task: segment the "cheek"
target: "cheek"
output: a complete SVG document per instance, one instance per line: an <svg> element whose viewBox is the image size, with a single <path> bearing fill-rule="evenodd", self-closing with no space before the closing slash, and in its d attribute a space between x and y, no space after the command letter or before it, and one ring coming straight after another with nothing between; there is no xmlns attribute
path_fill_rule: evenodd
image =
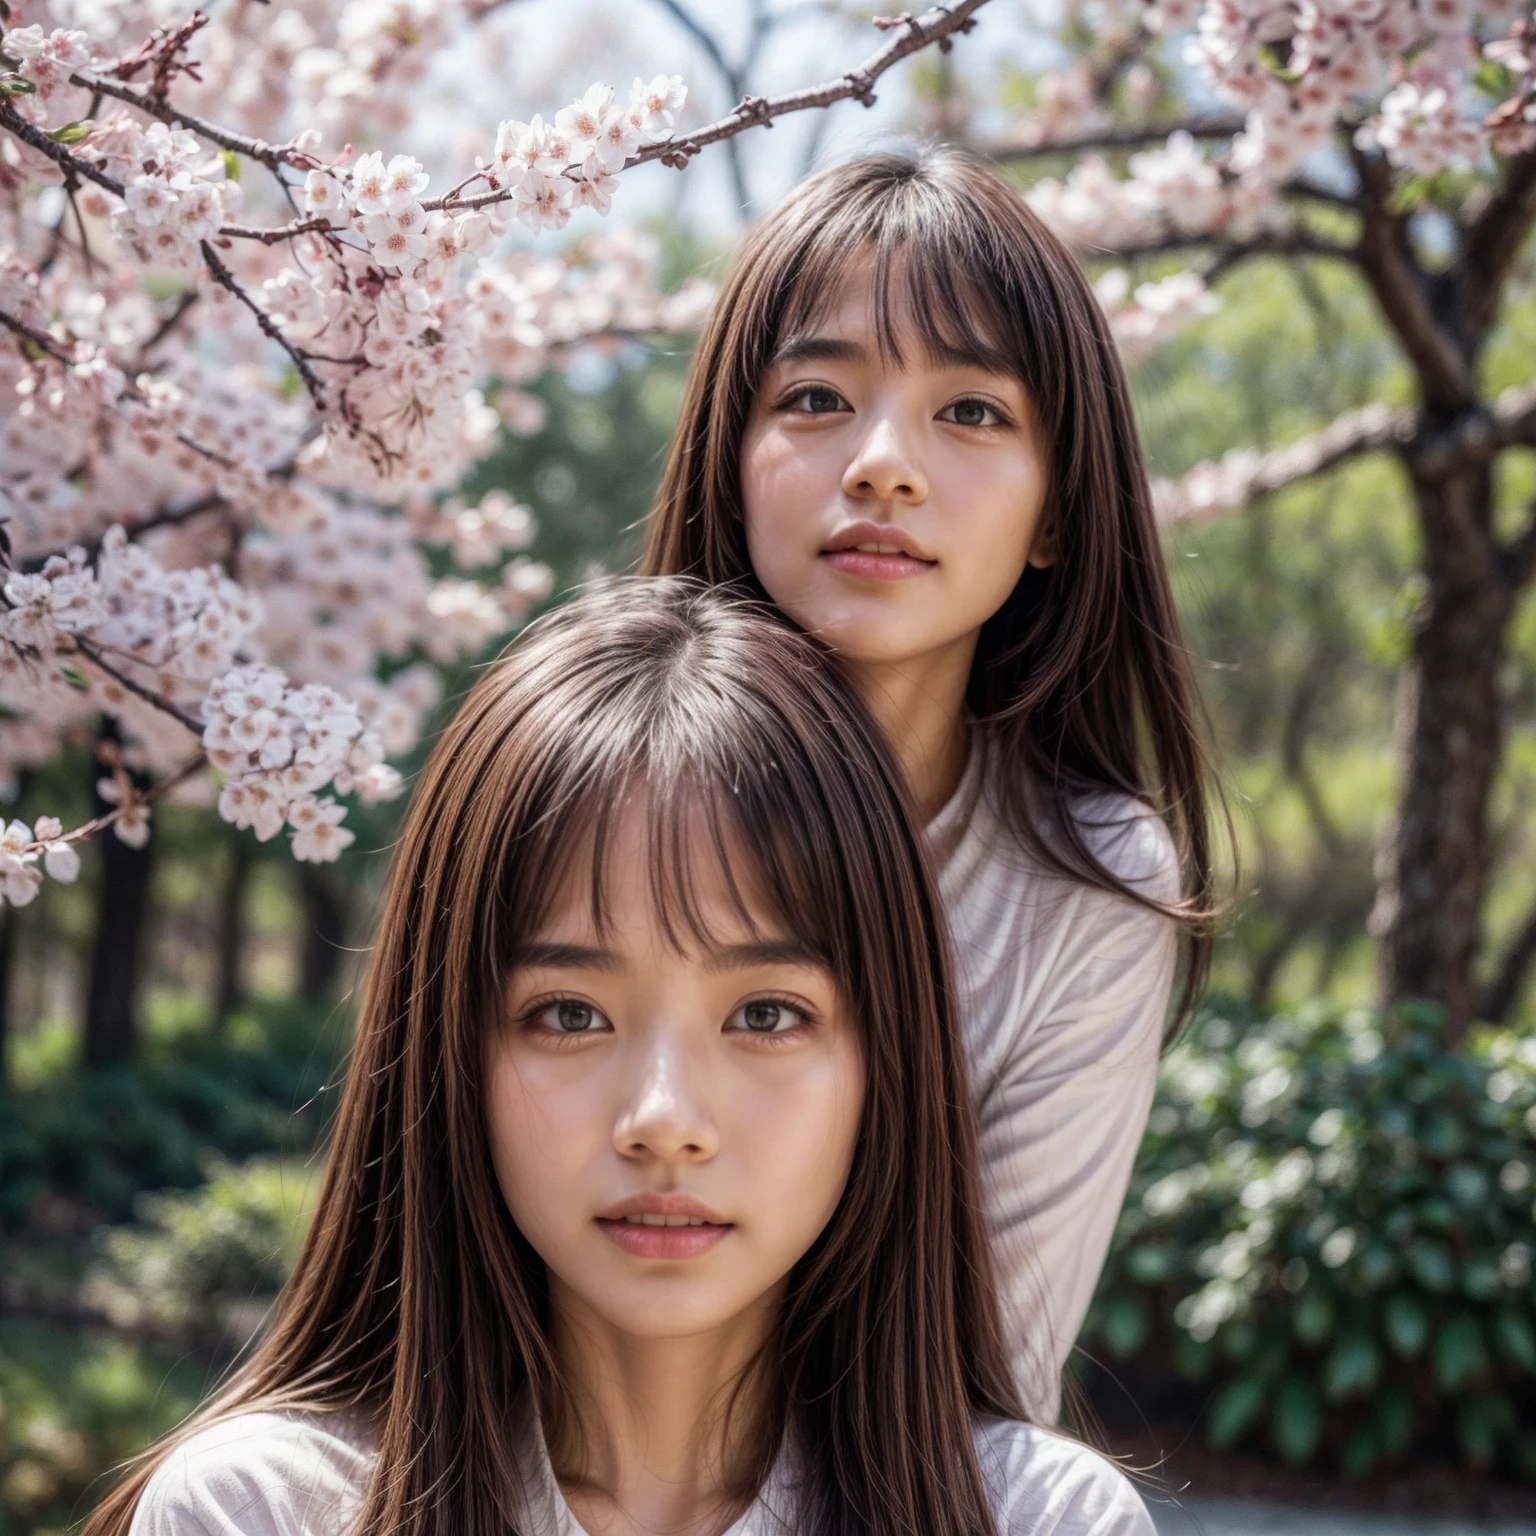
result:
<svg viewBox="0 0 1536 1536"><path fill-rule="evenodd" d="M569 1196L588 1161L598 1115L592 1085L576 1081L562 1082L559 1074L539 1073L538 1063L521 1061L515 1052L502 1051L489 1062L486 1077L486 1119L493 1164L504 1199L517 1225L537 1248L541 1234L559 1226L561 1213L575 1207Z"/></svg>
<svg viewBox="0 0 1536 1536"><path fill-rule="evenodd" d="M840 486L840 471L825 439L832 434L823 434L812 442L799 440L770 424L750 431L743 445L740 470L743 508L749 543L758 543L770 551L799 530L815 535L815 513Z"/></svg>
<svg viewBox="0 0 1536 1536"><path fill-rule="evenodd" d="M850 1045L774 1092L753 1094L739 1111L738 1126L746 1172L764 1229L774 1231L790 1265L812 1244L833 1213L846 1182L861 1121L863 1105L863 1070L857 1047Z"/></svg>

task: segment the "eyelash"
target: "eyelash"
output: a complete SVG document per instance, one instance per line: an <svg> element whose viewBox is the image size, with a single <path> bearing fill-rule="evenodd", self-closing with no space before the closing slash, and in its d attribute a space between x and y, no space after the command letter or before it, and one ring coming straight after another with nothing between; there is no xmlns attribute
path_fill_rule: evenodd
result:
<svg viewBox="0 0 1536 1536"><path fill-rule="evenodd" d="M970 430L986 430L998 427L1008 427L1014 425L1008 414L997 402L978 395L961 397L942 409L949 412L964 404L978 404L995 417L995 421L978 424L951 423L958 426L970 425ZM838 391L827 385L812 384L800 386L782 398L777 408L782 411L793 409L796 402L813 393L826 393L834 396L840 401L840 409L847 409L847 403ZM838 412L802 412L809 415L830 415Z"/></svg>
<svg viewBox="0 0 1536 1536"><path fill-rule="evenodd" d="M800 1022L786 1030L769 1033L760 1033L744 1029L733 1032L775 1049L792 1043L799 1035L802 1030L817 1023L816 1016L804 1005L789 997L772 994L753 995L731 1012L733 1016L752 1004L768 1004L782 1008L796 1016Z"/></svg>

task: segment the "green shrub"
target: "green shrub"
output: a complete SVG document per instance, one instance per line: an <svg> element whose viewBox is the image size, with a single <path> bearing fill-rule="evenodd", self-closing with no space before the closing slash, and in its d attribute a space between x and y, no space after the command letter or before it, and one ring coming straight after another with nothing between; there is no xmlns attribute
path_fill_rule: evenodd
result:
<svg viewBox="0 0 1536 1536"><path fill-rule="evenodd" d="M1149 1131L1084 1338L1112 1355L1178 1373L1210 1393L1204 1429L1214 1447L1264 1442L1291 1463L1332 1462L1353 1476L1411 1455L1456 1456L1471 1469L1499 1468L1536 1480L1536 1299L1530 1276L1536 1245L1536 1038L1497 1035L1458 1055L1440 1047L1438 1013L1407 1007L1387 1016L1323 1009L1239 1025L1231 1012L1209 1010L1164 1064Z"/></svg>
<svg viewBox="0 0 1536 1536"><path fill-rule="evenodd" d="M0 1536L65 1529L84 1514L107 1487L106 1471L172 1427L194 1408L209 1384L202 1369L186 1361L174 1362L123 1342L79 1337L63 1331L0 1321Z"/></svg>
<svg viewBox="0 0 1536 1536"><path fill-rule="evenodd" d="M141 1061L0 1096L0 1232L38 1224L86 1228L98 1221L121 1222L130 1218L135 1198L141 1191L194 1187L204 1180L200 1159L209 1149L238 1160L269 1154L302 1155L316 1145L332 1108L340 1044L322 1012L276 1009L228 1041L186 1033L145 1052Z"/></svg>
<svg viewBox="0 0 1536 1536"><path fill-rule="evenodd" d="M252 1333L288 1278L319 1187L321 1165L260 1159L238 1167L215 1157L204 1160L209 1182L195 1191L140 1195L134 1207L141 1224L110 1229L101 1238L103 1261L86 1282L86 1301L124 1327L152 1325L208 1339L223 1333L237 1347Z"/></svg>

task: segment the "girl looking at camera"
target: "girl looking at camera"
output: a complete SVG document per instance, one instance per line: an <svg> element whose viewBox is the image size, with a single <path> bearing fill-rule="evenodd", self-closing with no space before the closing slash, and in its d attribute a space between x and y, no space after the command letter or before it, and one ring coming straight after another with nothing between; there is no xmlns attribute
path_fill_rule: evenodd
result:
<svg viewBox="0 0 1536 1536"><path fill-rule="evenodd" d="M973 1124L947 986L944 937L898 772L874 726L813 641L735 599L684 580L610 585L535 624L476 687L426 764L395 856L318 1210L269 1329L223 1392L129 1473L86 1526L88 1536L641 1536L1026 1536L1152 1536L1145 1508L1122 1474L1081 1445L1023 1422L1001 1344L989 1250L981 1225Z"/></svg>
<svg viewBox="0 0 1536 1536"><path fill-rule="evenodd" d="M642 568L731 585L769 602L830 647L883 730L923 817L955 954L959 1017L980 1124L985 1199L1016 1383L1038 1422L1055 1422L1063 1369L1101 1270L1148 1113L1164 1034L1196 998L1206 965L1213 886L1199 709L1173 606L1125 377L1105 319L1078 264L1009 186L981 166L950 153L871 156L817 175L749 236L701 337L652 521ZM1185 964L1179 1005L1168 1008L1182 934Z"/></svg>

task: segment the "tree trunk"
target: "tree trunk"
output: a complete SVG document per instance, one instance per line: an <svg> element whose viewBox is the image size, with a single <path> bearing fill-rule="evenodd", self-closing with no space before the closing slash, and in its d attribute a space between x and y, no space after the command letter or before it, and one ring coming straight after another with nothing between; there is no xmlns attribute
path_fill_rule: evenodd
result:
<svg viewBox="0 0 1536 1536"><path fill-rule="evenodd" d="M348 940L350 907L347 888L332 868L323 865L297 864L295 868L305 919L300 969L299 993L306 1001L325 1002L334 997Z"/></svg>
<svg viewBox="0 0 1536 1536"><path fill-rule="evenodd" d="M155 844L153 833L143 848L133 849L109 829L95 839L102 862L95 939L85 1025L83 1059L87 1070L132 1059L138 1045L138 1009L141 974L141 955ZM96 795L96 815L111 808ZM93 784L99 770L92 764Z"/></svg>
<svg viewBox="0 0 1536 1536"><path fill-rule="evenodd" d="M1440 482L1415 482L1414 494L1424 541L1425 600L1416 626L1400 725L1403 759L1398 818L1387 854L1372 927L1382 938L1382 987L1385 1002L1414 998L1438 1003L1447 1011L1447 1044L1459 1043L1476 1012L1477 992L1474 979L1488 861L1487 814L1491 787L1500 759L1502 731L1499 679L1515 589L1502 572L1492 530L1491 475L1483 466Z"/></svg>
<svg viewBox="0 0 1536 1536"><path fill-rule="evenodd" d="M245 937L244 906L250 866L250 844L248 834L237 832L228 839L228 862L220 898L220 907L217 920L215 989L213 1019L215 1033L222 1034L231 1015L243 999L242 964Z"/></svg>
<svg viewBox="0 0 1536 1536"><path fill-rule="evenodd" d="M0 905L0 1092L9 1084L10 1011L9 1007L11 975L17 909L8 904Z"/></svg>

